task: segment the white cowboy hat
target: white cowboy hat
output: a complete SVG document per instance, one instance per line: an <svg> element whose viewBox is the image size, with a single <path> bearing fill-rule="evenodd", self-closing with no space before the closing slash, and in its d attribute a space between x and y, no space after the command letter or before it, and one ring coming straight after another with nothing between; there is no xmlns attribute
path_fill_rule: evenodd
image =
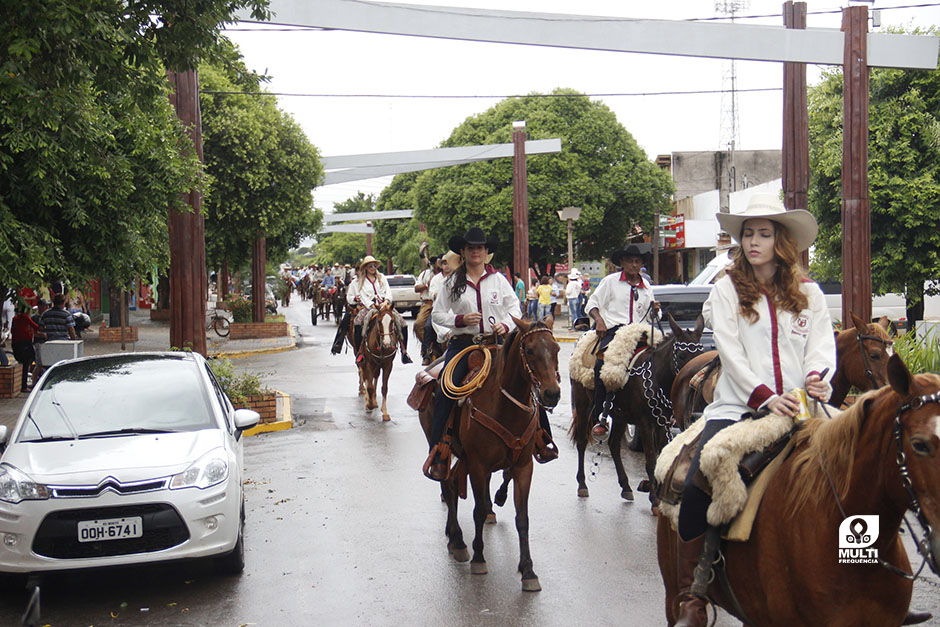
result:
<svg viewBox="0 0 940 627"><path fill-rule="evenodd" d="M363 258L358 267L361 271L367 264L374 263L379 267L382 263L371 255L368 255L364 258Z"/></svg>
<svg viewBox="0 0 940 627"><path fill-rule="evenodd" d="M735 214L725 213L717 213L716 217L722 229L729 234L736 242L741 243L741 234L744 224L747 220L759 218L767 219L777 223L786 228L795 241L797 248L800 252L809 248L816 238L818 231L817 222L811 213L802 209L787 210L777 195L773 194L753 194L750 199L747 207L744 212Z"/></svg>

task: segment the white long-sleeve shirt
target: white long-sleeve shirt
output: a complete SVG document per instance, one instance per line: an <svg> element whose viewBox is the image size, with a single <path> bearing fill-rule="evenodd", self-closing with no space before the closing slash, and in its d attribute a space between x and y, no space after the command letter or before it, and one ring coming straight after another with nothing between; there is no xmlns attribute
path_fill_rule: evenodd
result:
<svg viewBox="0 0 940 627"><path fill-rule="evenodd" d="M416 282L417 284L429 287L432 280L435 275L433 269L428 268L420 273ZM430 289L427 289L419 293L421 301L430 301L434 299L430 293Z"/></svg>
<svg viewBox="0 0 940 627"><path fill-rule="evenodd" d="M610 274L601 280L593 294L589 297L586 309L588 315L594 308L598 309L601 317L608 328L618 325L643 322L647 324L650 320L651 303L653 299L651 286L641 277L640 282L637 286L631 285L626 279L625 275L622 271Z"/></svg>
<svg viewBox="0 0 940 627"><path fill-rule="evenodd" d="M369 308L378 300L385 300L392 301L392 294L386 278L383 274L377 273L375 280L367 275L359 282L359 298L364 307Z"/></svg>
<svg viewBox="0 0 940 627"><path fill-rule="evenodd" d="M486 266L485 272L477 285L468 279L466 289L456 300L452 296L452 291L455 273L448 276L444 281L435 299L432 314L433 323L447 329L454 335L484 333L492 332L493 325L489 319L494 318L495 323L503 323L510 331L515 325L510 314L518 314L520 307L518 299L513 288L504 275L496 271L490 266ZM464 325L463 316L477 311L483 315L479 324Z"/></svg>
<svg viewBox="0 0 940 627"><path fill-rule="evenodd" d="M348 305L355 305L359 292L359 287L357 281L353 281L348 285L347 290L346 297Z"/></svg>
<svg viewBox="0 0 940 627"><path fill-rule="evenodd" d="M753 324L741 315L737 292L730 277L725 276L716 283L703 308L706 325L713 329L715 343L721 359L722 371L715 390L713 402L704 410L704 418L738 420L743 413L760 408L774 397L805 386L805 378L812 374L819 374L829 368L824 380L829 381L834 374L836 362L835 344L831 321L822 291L815 282L804 282L800 288L808 298L808 307L797 314L771 307L769 296L765 295L753 306L760 316Z"/></svg>

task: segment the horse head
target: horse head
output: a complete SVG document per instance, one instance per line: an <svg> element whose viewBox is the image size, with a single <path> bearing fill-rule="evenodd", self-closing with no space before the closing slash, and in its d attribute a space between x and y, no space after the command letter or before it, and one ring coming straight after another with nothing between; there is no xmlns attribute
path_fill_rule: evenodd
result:
<svg viewBox="0 0 940 627"><path fill-rule="evenodd" d="M893 342L886 330L889 324L887 317L882 317L878 323L867 323L853 313L851 317L854 324L854 329L847 329L839 333L836 338L839 361L837 369L842 369L847 381L861 390L866 391L883 387L887 382L887 362L893 351Z"/></svg>
<svg viewBox="0 0 940 627"><path fill-rule="evenodd" d="M668 321L672 334L668 342L664 342L656 349L661 352L670 351L672 355L670 361L674 375L678 374L679 370L694 357L702 353L705 349L700 340L704 329L704 318L700 313L697 318L695 326L692 330L687 330L680 327L671 314L667 314Z"/></svg>
<svg viewBox="0 0 940 627"><path fill-rule="evenodd" d="M382 349L388 349L393 348L397 343L397 333L394 324L394 316L392 312L392 302L385 300L377 307L376 320L375 325L379 330Z"/></svg>
<svg viewBox="0 0 940 627"><path fill-rule="evenodd" d="M561 392L558 365L558 353L560 348L552 332L554 318L550 316L541 322L529 322L513 317L517 330L512 333L503 352L510 359L506 361L511 364L512 352L516 349L523 369L514 369L527 378L534 388L534 392L539 403L548 408L553 408L558 404Z"/></svg>
<svg viewBox="0 0 940 627"><path fill-rule="evenodd" d="M929 532L930 557L928 561L934 573L940 574L940 385L940 377L934 374L912 375L899 355L893 355L888 359L887 372L888 381L892 389L900 398L900 404L896 409L896 418L894 422L895 440L899 450L897 456L901 480L905 493L903 507L914 512L924 529ZM873 405L870 411L877 411L879 406Z"/></svg>

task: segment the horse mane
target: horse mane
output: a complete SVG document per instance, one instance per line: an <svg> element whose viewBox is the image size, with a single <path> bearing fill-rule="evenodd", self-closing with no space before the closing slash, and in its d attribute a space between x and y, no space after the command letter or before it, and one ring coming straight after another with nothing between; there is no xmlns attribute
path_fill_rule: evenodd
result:
<svg viewBox="0 0 940 627"><path fill-rule="evenodd" d="M890 392L890 387L867 392L859 397L850 407L833 418L814 418L806 420L795 432L793 438L794 447L793 460L789 473L788 484L793 488L787 492L786 514L792 517L800 508L820 509L832 503L832 490L826 473L827 469L840 500L845 500L848 495L856 450L865 413L866 401L883 393Z"/></svg>

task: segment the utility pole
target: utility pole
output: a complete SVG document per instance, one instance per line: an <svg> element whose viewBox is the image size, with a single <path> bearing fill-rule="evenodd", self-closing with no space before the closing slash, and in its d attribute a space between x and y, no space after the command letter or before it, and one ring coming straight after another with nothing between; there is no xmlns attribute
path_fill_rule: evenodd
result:
<svg viewBox="0 0 940 627"><path fill-rule="evenodd" d="M784 204L787 209L808 209L809 160L808 149L808 123L806 77L806 63L785 62L783 70L784 95L783 104L783 180ZM783 4L783 12L785 27L792 29L806 29L807 6L805 2L793 2L789 0ZM801 252L801 261L805 269L809 264L809 250Z"/></svg>
<svg viewBox="0 0 940 627"><path fill-rule="evenodd" d="M525 121L514 121L512 125L512 141L514 149L513 160L513 220L514 230L513 259L514 271L519 273L524 278L525 284L529 285L529 249L528 226L527 183L527 173L525 143L526 139Z"/></svg>

